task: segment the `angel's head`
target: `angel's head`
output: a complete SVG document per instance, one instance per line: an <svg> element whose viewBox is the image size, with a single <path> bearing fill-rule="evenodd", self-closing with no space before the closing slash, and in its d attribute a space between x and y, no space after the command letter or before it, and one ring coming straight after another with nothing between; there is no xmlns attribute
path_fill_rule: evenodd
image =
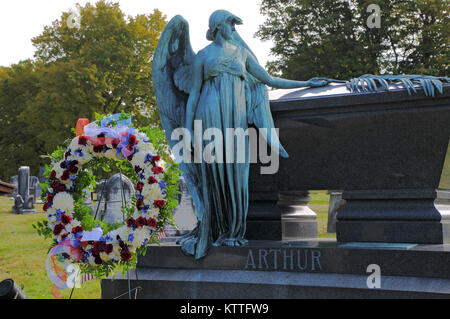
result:
<svg viewBox="0 0 450 319"><path fill-rule="evenodd" d="M207 39L210 41L214 41L219 32L225 40L230 40L235 32L235 25L238 24L238 25L242 24L242 20L240 18L225 10L217 10L210 16L209 23L209 29L207 33Z"/></svg>

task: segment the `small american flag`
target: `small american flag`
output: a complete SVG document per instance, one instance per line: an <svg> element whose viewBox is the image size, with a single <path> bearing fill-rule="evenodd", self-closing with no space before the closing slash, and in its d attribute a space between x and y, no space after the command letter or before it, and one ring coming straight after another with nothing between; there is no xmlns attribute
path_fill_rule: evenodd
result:
<svg viewBox="0 0 450 319"><path fill-rule="evenodd" d="M167 235L165 229L163 228L161 233L158 234L158 239L161 239L167 237Z"/></svg>
<svg viewBox="0 0 450 319"><path fill-rule="evenodd" d="M81 284L85 284L83 283L96 279L94 275L90 274L84 274L83 272L81 280Z"/></svg>

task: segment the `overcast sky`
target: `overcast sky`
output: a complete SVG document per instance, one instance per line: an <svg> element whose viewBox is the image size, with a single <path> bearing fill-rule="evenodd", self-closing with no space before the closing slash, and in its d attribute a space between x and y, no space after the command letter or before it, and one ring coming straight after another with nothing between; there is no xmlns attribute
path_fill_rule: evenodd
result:
<svg viewBox="0 0 450 319"><path fill-rule="evenodd" d="M169 20L176 14L180 14L189 22L193 49L197 52L209 43L206 39L206 32L208 28L208 20L211 13L218 9L224 9L230 11L243 19L244 24L237 27L237 31L255 53L263 66L270 59L269 54L272 43L261 41L253 37L259 26L266 20L260 13L259 7L261 0L127 0L119 0L121 8L127 15L150 13L156 8L163 12ZM31 42L32 38L42 33L43 27L60 18L62 12L76 9L76 3L83 5L88 2L94 3L97 1L75 0L0 0L0 29L2 46L0 52L0 65L7 66L28 58L33 58L34 48Z"/></svg>

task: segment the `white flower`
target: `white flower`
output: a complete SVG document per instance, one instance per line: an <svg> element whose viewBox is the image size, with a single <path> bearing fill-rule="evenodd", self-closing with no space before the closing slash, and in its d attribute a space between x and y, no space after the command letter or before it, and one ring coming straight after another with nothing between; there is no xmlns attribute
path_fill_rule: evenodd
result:
<svg viewBox="0 0 450 319"><path fill-rule="evenodd" d="M84 149L82 150L83 156L77 157L78 162L79 160L79 165L82 165L92 160L93 157L89 151L88 153L88 149Z"/></svg>
<svg viewBox="0 0 450 319"><path fill-rule="evenodd" d="M122 241L127 242L130 234L131 233L129 228L127 226L123 226L117 230L117 234L121 239Z"/></svg>
<svg viewBox="0 0 450 319"><path fill-rule="evenodd" d="M72 229L78 226L81 226L81 224L78 220L72 219L71 223L70 223L65 226L65 230L70 233L71 231L72 233Z"/></svg>
<svg viewBox="0 0 450 319"><path fill-rule="evenodd" d="M150 185L149 184L145 185L143 189L142 194L144 197L144 201L152 202L151 203L152 206L154 200L163 200L164 198L162 191L158 183Z"/></svg>
<svg viewBox="0 0 450 319"><path fill-rule="evenodd" d="M148 227L143 227L137 229L134 234L134 240L133 245L136 245L138 249L143 244L145 240L149 238L150 235Z"/></svg>
<svg viewBox="0 0 450 319"><path fill-rule="evenodd" d="M121 260L121 256L118 248L114 247L114 249L110 256L112 260Z"/></svg>
<svg viewBox="0 0 450 319"><path fill-rule="evenodd" d="M74 208L74 202L72 197L69 193L65 192L62 192L55 195L53 202L53 208L55 209L59 209L62 211L68 213L66 214L70 214L73 212Z"/></svg>
<svg viewBox="0 0 450 319"><path fill-rule="evenodd" d="M71 142L69 146L70 149L72 153L73 154L75 150L79 149L82 146L80 145L79 144L79 138L78 136L74 138Z"/></svg>
<svg viewBox="0 0 450 319"><path fill-rule="evenodd" d="M139 142L139 150L144 152L145 153L152 153L150 154L155 155L155 148L152 143Z"/></svg>
<svg viewBox="0 0 450 319"><path fill-rule="evenodd" d="M53 169L56 173L56 177L59 178L60 178L64 171L65 170L60 167L60 163L57 163L57 164L53 166Z"/></svg>
<svg viewBox="0 0 450 319"><path fill-rule="evenodd" d="M154 208L152 209L147 212L149 216L150 217L156 219L157 219L158 216L160 211L159 208Z"/></svg>
<svg viewBox="0 0 450 319"><path fill-rule="evenodd" d="M116 159L116 151L115 149L111 149L109 150L105 153L104 154L105 157L109 159Z"/></svg>
<svg viewBox="0 0 450 319"><path fill-rule="evenodd" d="M112 257L112 252L111 255L108 254L104 252L100 252L100 258L105 262L106 262L110 261Z"/></svg>
<svg viewBox="0 0 450 319"><path fill-rule="evenodd" d="M140 150L136 155L135 153L131 162L133 165L134 166L139 166L142 168L144 168L144 162L147 155L147 153Z"/></svg>

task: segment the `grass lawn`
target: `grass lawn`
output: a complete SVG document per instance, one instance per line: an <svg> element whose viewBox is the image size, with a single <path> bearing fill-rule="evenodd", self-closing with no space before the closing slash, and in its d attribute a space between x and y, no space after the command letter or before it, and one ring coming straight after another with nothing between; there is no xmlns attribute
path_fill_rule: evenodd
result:
<svg viewBox="0 0 450 319"><path fill-rule="evenodd" d="M444 165L443 171L441 177L439 188L442 189L450 189L450 144L448 150Z"/></svg>
<svg viewBox="0 0 450 319"><path fill-rule="evenodd" d="M307 205L317 214L318 226L318 234L319 238L336 238L336 234L327 233L328 216L329 202L330 197L326 191L310 191L311 196L313 200Z"/></svg>
<svg viewBox="0 0 450 319"><path fill-rule="evenodd" d="M11 209L13 202L7 197L0 196L0 281L10 278L20 285L24 285L24 292L29 299L52 299L54 298L51 292L52 284L46 274L45 265L47 253L50 241L41 238L31 226L39 220L43 220L47 217L44 213L25 215L20 215L12 214ZM97 299L101 298L100 280L94 280L83 285L81 289L76 289L73 294L72 299ZM61 291L60 295L66 298L70 296L70 290ZM42 211L42 205L37 205L36 209Z"/></svg>
<svg viewBox="0 0 450 319"><path fill-rule="evenodd" d="M38 236L38 235L31 225L47 217L44 213L25 215L21 215L13 214L11 208L14 202L7 197L0 196L0 281L10 278L20 285L24 285L24 292L29 299L52 299L54 298L51 292L52 284L46 274L45 265L47 253L50 241ZM326 231L327 226L328 204L329 196L323 191L312 191L311 194L313 199L309 206L317 213L318 219L319 237L325 238L334 238L335 234L328 234ZM100 280L94 280L83 285L81 289L75 289L72 299L97 299L101 298ZM70 294L70 290L60 291L60 295L67 299ZM36 209L42 212L42 205L37 205Z"/></svg>

